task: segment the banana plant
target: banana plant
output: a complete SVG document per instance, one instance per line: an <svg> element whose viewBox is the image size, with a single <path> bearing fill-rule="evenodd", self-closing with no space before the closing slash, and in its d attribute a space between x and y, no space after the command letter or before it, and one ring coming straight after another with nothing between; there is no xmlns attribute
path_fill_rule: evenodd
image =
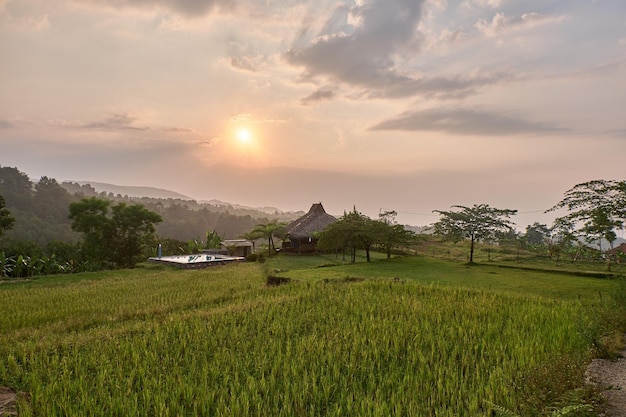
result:
<svg viewBox="0 0 626 417"><path fill-rule="evenodd" d="M0 277L9 277L13 276L13 272L15 267L15 257L6 256L5 252L1 250L0 255Z"/></svg>

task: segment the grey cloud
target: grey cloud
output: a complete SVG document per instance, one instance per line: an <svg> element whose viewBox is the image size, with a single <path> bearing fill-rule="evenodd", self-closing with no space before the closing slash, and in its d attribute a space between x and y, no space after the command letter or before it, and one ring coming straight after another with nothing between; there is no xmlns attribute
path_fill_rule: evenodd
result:
<svg viewBox="0 0 626 417"><path fill-rule="evenodd" d="M302 75L303 81L319 77L326 77L332 81L344 83L364 90L359 96L369 98L402 98L420 95L430 98L447 99L459 99L475 93L478 87L489 85L512 78L510 74L493 74L462 77L416 77L403 74L395 67L394 56L416 54L417 34L417 26L421 18L424 1L386 0L371 0L350 9L350 20L344 8L339 9L330 17L321 33L315 38L305 41L309 28L305 27L298 35L294 46L284 54L290 64L305 68ZM347 21L356 22L352 26L347 25Z"/></svg>
<svg viewBox="0 0 626 417"><path fill-rule="evenodd" d="M422 7L424 0L415 1L393 0L372 0L351 9L350 14L356 23L351 26L339 25L337 12L326 25L325 32L332 28L336 29L334 33L324 33L302 48L293 48L286 52L285 57L290 64L306 67L304 77L327 76L349 84L383 90L398 83L402 83L411 79L396 73L392 56L399 53L413 41L416 34L416 28L421 16Z"/></svg>
<svg viewBox="0 0 626 417"><path fill-rule="evenodd" d="M618 138L622 138L626 139L626 128L623 129L617 129L611 130L607 132L606 131L607 135Z"/></svg>
<svg viewBox="0 0 626 417"><path fill-rule="evenodd" d="M85 129L102 130L148 130L150 127L137 127L132 125L137 119L125 114L115 114L110 117L102 121L100 121L78 125L77 127Z"/></svg>
<svg viewBox="0 0 626 417"><path fill-rule="evenodd" d="M176 134L181 133L196 133L191 129L187 128L171 127L165 127L167 128L163 128L163 131L168 133L172 133Z"/></svg>
<svg viewBox="0 0 626 417"><path fill-rule="evenodd" d="M497 13L490 22L481 19L477 22L476 27L487 36L496 36L503 33L530 28L543 24L556 23L563 21L565 16L559 16L545 15L534 12L532 13L527 13L517 16L508 17L501 13Z"/></svg>
<svg viewBox="0 0 626 417"><path fill-rule="evenodd" d="M512 81L515 77L511 74L503 72L485 75L477 75L465 77L439 77L416 79L407 77L399 78L394 83L390 83L385 90L373 90L367 95L371 98L399 98L408 97L419 94L427 98L448 99L460 99L476 93L477 88L494 84L505 81Z"/></svg>
<svg viewBox="0 0 626 417"><path fill-rule="evenodd" d="M231 66L236 69L248 71L252 72L256 72L256 69L247 59L238 57L232 57L231 60Z"/></svg>
<svg viewBox="0 0 626 417"><path fill-rule="evenodd" d="M15 127L14 125L9 122L5 120L0 119L0 129L10 129Z"/></svg>
<svg viewBox="0 0 626 417"><path fill-rule="evenodd" d="M558 128L546 123L529 121L500 113L462 109L430 109L416 112L406 112L395 118L387 120L372 126L367 130L390 130L413 131L433 131L463 135L505 136L510 135L534 133L557 133L566 131L569 129Z"/></svg>
<svg viewBox="0 0 626 417"><path fill-rule="evenodd" d="M331 100L335 97L335 93L331 90L324 89L320 89L301 99L301 103L304 105L308 105L314 103L326 100Z"/></svg>
<svg viewBox="0 0 626 417"><path fill-rule="evenodd" d="M115 7L148 8L158 7L172 11L188 17L202 16L217 10L231 10L235 8L236 0L95 0L99 3L105 3Z"/></svg>

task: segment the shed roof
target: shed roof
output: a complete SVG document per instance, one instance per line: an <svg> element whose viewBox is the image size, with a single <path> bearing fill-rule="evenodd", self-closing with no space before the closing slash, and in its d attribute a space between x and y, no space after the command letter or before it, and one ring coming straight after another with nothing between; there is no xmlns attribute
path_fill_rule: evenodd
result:
<svg viewBox="0 0 626 417"><path fill-rule="evenodd" d="M319 232L325 229L329 225L338 220L334 217L326 213L321 203L314 203L308 212L288 225L286 229L286 236L297 239L311 237L314 232Z"/></svg>
<svg viewBox="0 0 626 417"><path fill-rule="evenodd" d="M228 239L230 240L225 240L221 242L221 245L225 247L227 246L242 247L251 247L253 246L252 242L249 241L244 239Z"/></svg>

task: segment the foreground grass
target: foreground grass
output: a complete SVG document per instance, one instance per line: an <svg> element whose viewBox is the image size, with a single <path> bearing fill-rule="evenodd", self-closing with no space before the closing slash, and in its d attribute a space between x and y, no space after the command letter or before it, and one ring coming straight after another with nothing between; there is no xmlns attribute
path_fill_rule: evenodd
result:
<svg viewBox="0 0 626 417"><path fill-rule="evenodd" d="M571 371L559 392L575 388L597 333L596 312L612 306L609 295L618 287L614 281L488 268L468 268L455 263L411 257L348 265L333 265L332 258L306 258L298 270L298 258L272 258L268 267L292 267L284 274L298 279L295 283L267 289L260 265L244 264L197 271L181 271L156 268L79 275L62 279L51 278L0 286L0 383L31 393L31 402L22 406L22 415L71 416L151 415L272 416L435 416L488 415L486 401L521 411L538 412L553 396L543 394L540 382L531 393L524 387L533 381L533 370L560 371L549 366L560 363ZM377 278L355 282L340 279L346 277Z"/></svg>

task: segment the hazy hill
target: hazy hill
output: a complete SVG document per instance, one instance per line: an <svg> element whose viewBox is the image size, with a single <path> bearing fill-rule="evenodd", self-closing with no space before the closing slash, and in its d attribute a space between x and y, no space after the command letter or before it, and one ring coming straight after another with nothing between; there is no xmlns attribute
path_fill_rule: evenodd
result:
<svg viewBox="0 0 626 417"><path fill-rule="evenodd" d="M165 199L184 200L195 201L192 197L187 196L174 191L153 187L141 186L122 186L113 184L89 181L78 181L74 182L65 182L61 185L72 193L80 190L77 188L72 190L72 184L78 184L82 186L91 186L98 194L104 192L108 194L111 193L115 196L119 195L134 198L144 198ZM258 212L269 214L286 213L275 207L251 207L213 199L206 201L198 201L199 204L205 204L220 207L227 207L231 209ZM83 189L79 191L84 191L84 187Z"/></svg>
<svg viewBox="0 0 626 417"><path fill-rule="evenodd" d="M121 186L112 184L89 181L77 181L75 182L81 185L90 185L99 193L103 192L112 193L117 196L118 195L132 197L145 197L161 199L169 199L167 198L186 200L194 200L190 197L173 191L153 187L137 186Z"/></svg>

